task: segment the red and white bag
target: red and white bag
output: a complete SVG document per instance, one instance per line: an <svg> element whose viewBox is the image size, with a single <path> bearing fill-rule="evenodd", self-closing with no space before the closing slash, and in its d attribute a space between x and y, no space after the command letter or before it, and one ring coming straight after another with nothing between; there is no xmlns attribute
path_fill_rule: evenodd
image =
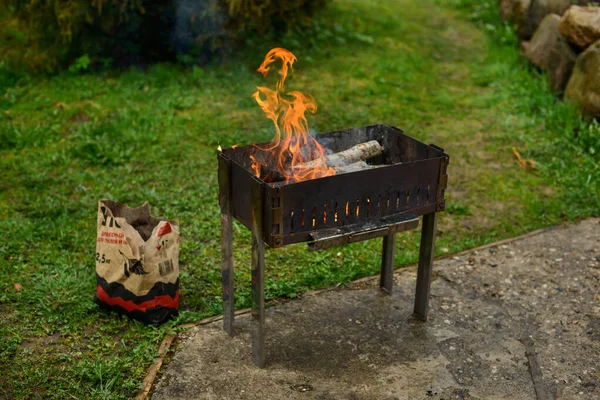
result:
<svg viewBox="0 0 600 400"><path fill-rule="evenodd" d="M97 225L96 262L97 289L93 300L103 308L116 311L141 321L152 324L159 324L178 314L179 298L179 227L177 222L151 217L148 203L136 208L131 208L115 201L101 200L98 205Z"/></svg>

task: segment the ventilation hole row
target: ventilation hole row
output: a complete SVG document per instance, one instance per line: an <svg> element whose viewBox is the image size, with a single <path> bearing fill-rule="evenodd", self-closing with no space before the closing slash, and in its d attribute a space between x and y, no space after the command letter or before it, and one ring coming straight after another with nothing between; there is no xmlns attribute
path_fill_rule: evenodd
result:
<svg viewBox="0 0 600 400"><path fill-rule="evenodd" d="M334 208L333 221L336 223L340 221L345 215L346 218L350 216L350 201L345 201L345 213L340 214L339 206L337 202L335 203ZM318 217L318 212L317 207L313 207L311 214L311 227L315 227L321 223L321 218ZM322 220L323 224L327 224L327 205L323 203L323 209ZM356 199L356 208L353 214L358 218L360 215L360 199ZM293 210L290 214L290 226L292 232L295 227L294 222L294 214ZM305 209L301 209L301 227L305 227ZM370 196L367 200L367 216L370 216L371 203ZM379 209L380 204L380 200L378 196L378 202L377 209Z"/></svg>
<svg viewBox="0 0 600 400"><path fill-rule="evenodd" d="M351 201L346 201L341 211L338 203L334 203L332 220L335 224L352 216L358 218L361 216L361 212L366 212L366 217L378 215L382 210L381 196L377 195L377 203L374 208L370 197L366 198L366 207L361 210L360 198L356 200L355 208L351 215L350 206ZM417 187L414 192L410 190L396 192L395 207L396 211L402 208L409 208L411 203L411 195L415 194L416 199L414 205L421 206L421 188ZM323 212L321 217L316 207L312 207L309 224L310 227L314 228L322 224L326 226L328 222L327 213L327 204L323 204ZM388 213L391 211L389 207L393 207L393 194L388 194L385 203ZM301 209L300 227L305 228L305 209ZM425 195L425 204L428 204L431 194L431 188L428 184ZM290 212L290 226L292 232L295 229L294 222L294 212Z"/></svg>

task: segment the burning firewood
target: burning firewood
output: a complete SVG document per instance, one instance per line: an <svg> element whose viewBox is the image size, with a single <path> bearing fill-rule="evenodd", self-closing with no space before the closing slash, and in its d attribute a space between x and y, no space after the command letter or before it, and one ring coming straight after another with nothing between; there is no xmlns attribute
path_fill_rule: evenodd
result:
<svg viewBox="0 0 600 400"><path fill-rule="evenodd" d="M375 140L370 141L365 143L361 143L341 152L328 155L324 158L327 166L332 168L348 166L363 161L381 154L384 148ZM319 159L296 165L294 169L310 169L322 166L323 159Z"/></svg>

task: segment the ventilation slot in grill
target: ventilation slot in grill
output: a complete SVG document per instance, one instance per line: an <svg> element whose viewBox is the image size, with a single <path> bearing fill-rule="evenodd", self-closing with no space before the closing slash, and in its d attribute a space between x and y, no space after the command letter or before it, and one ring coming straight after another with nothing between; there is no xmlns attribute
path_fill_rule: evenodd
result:
<svg viewBox="0 0 600 400"><path fill-rule="evenodd" d="M338 204L336 201L334 208L334 222L338 223Z"/></svg>

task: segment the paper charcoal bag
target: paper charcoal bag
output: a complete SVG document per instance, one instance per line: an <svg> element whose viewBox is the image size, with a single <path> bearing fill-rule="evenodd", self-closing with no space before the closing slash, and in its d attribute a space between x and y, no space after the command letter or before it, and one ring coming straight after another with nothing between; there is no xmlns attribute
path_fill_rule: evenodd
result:
<svg viewBox="0 0 600 400"><path fill-rule="evenodd" d="M98 205L96 255L95 253L97 285L94 300L101 307L121 313L150 324L159 324L178 314L179 302L179 227L177 222L151 217L148 203L136 208L131 208L126 205L110 200L101 200Z"/></svg>

